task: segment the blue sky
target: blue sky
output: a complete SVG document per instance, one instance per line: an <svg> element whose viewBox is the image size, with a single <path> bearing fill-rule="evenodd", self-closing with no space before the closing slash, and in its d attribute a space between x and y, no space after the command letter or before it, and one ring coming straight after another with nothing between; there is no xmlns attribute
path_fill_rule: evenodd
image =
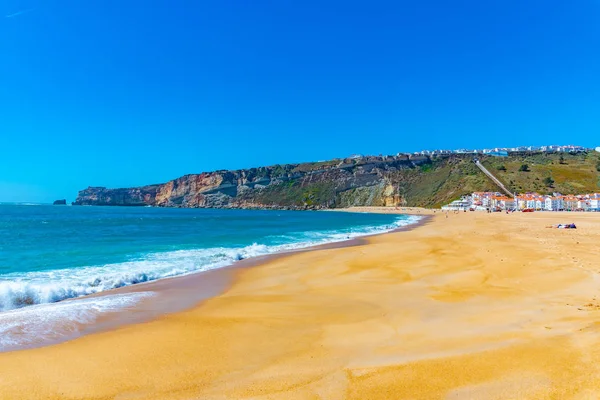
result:
<svg viewBox="0 0 600 400"><path fill-rule="evenodd" d="M402 1L359 1L274 0L270 1L4 0L0 8L0 201L51 201L57 198L74 199L78 190L93 185L120 187L162 182L187 173L336 158L356 153L384 154L425 149L563 143L600 146L600 0L459 1L436 0Z"/></svg>

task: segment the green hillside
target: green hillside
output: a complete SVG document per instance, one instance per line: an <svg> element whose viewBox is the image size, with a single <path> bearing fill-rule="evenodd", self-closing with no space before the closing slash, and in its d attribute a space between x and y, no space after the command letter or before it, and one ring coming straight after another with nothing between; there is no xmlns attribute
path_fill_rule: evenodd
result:
<svg viewBox="0 0 600 400"><path fill-rule="evenodd" d="M481 162L512 191L521 192L535 191L543 194L555 192L566 194L580 194L600 191L600 153L593 152L576 154L544 154L540 153L514 154L504 158L485 156L478 156ZM389 175L391 181L398 187L399 193L404 199L407 206L438 207L464 195L477 191L496 191L500 190L473 164L473 155L453 155L446 157L432 158L430 163L414 169L398 171Z"/></svg>
<svg viewBox="0 0 600 400"><path fill-rule="evenodd" d="M544 194L555 192L566 194L576 194L600 191L600 153L592 152L593 153L569 154L533 154L517 156L512 156L506 159L489 158L481 162L504 183L512 190L519 192L534 191ZM523 165L528 165L525 171Z"/></svg>

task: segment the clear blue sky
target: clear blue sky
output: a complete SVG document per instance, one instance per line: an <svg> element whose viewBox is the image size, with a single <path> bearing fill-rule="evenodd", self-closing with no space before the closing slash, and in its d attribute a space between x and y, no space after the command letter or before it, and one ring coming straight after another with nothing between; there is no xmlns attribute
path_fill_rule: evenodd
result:
<svg viewBox="0 0 600 400"><path fill-rule="evenodd" d="M559 1L555 0L452 1L442 0L383 1L263 0L248 1L48 0L4 0L0 10L0 201L51 201L57 198L74 199L78 190L93 185L120 187L162 182L187 173L326 159L358 153L384 154L425 149L573 143L588 146L600 146L600 0Z"/></svg>

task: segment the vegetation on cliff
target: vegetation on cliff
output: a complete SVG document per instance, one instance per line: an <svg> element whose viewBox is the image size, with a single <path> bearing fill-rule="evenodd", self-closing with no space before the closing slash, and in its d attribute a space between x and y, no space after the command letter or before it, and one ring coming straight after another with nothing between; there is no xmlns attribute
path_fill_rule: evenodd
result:
<svg viewBox="0 0 600 400"><path fill-rule="evenodd" d="M489 158L482 162L487 168L493 171L501 164L505 166L505 170L496 170L496 176L510 189L517 192L535 191L543 194L555 192L566 194L592 193L600 191L600 173L596 167L600 160L600 153L590 152L591 153L567 154L530 153L502 159ZM518 171L525 163L528 167L528 171Z"/></svg>
<svg viewBox="0 0 600 400"><path fill-rule="evenodd" d="M173 207L217 207L314 209L369 205L378 206L415 206L436 207L474 191L497 191L495 185L474 165L472 155L463 154L437 157L413 156L387 156L340 159L323 162L281 165L232 171L222 171L187 175L164 184L124 189L111 189L91 187L80 192L75 204L104 205L147 205ZM562 154L524 153L502 158L479 156L480 161L511 190L522 192L528 191L573 193L596 192L600 186L600 158L598 153Z"/></svg>

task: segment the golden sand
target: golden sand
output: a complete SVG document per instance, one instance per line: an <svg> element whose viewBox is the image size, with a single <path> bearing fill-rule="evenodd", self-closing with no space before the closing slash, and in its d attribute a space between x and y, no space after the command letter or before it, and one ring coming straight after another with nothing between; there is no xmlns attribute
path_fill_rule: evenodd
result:
<svg viewBox="0 0 600 400"><path fill-rule="evenodd" d="M600 397L600 214L528 213L521 214L451 213L447 216L438 212L429 223L410 231L371 237L366 245L293 254L238 272L232 288L190 310L162 317L156 321L124 327L45 348L0 354L0 398L5 399L426 399L594 399ZM546 225L575 221L578 230L548 229Z"/></svg>

